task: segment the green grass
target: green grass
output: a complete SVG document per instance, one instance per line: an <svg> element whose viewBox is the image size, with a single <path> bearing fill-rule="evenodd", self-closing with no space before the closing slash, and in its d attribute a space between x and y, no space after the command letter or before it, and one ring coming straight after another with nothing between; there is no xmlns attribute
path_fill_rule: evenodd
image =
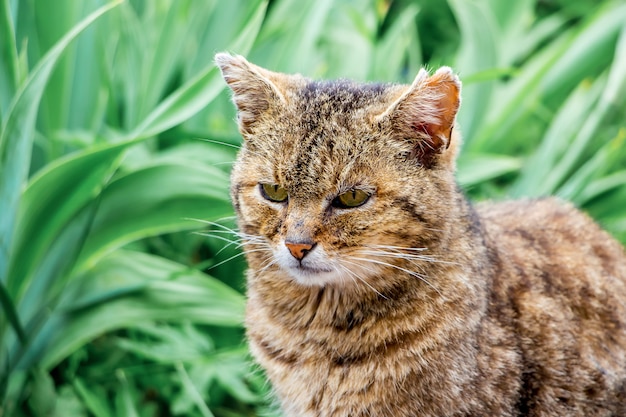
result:
<svg viewBox="0 0 626 417"><path fill-rule="evenodd" d="M593 1L405 0L335 1L263 0L204 1L175 0L0 1L0 416L234 416L275 415L262 374L252 369L243 339L244 265L236 244L220 239L224 227L234 227L228 193L228 173L240 140L234 121L235 111L212 59L215 52L226 50L246 55L252 61L277 71L298 72L314 77L409 82L421 66L452 65L465 84L459 122L465 141L459 164L459 180L473 199L498 199L556 194L574 202L626 243L626 24L626 6L618 1Z"/></svg>

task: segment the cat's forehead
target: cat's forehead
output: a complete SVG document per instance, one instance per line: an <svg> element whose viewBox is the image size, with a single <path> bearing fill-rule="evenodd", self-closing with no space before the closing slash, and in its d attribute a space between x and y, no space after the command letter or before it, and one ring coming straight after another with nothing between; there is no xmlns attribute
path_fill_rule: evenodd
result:
<svg viewBox="0 0 626 417"><path fill-rule="evenodd" d="M348 80L324 80L320 81L308 80L295 90L295 103L298 108L305 113L312 113L316 116L321 114L331 116L337 114L349 114L355 112L373 110L388 102L389 93L395 86L391 84L373 83L359 83Z"/></svg>
<svg viewBox="0 0 626 417"><path fill-rule="evenodd" d="M286 94L288 103L284 112L273 118L270 123L264 123L262 129L247 143L251 157L257 157L259 174L263 176L263 181L274 181L290 188L290 192L296 193L300 190L318 190L322 193L337 187L355 186L362 182L367 183L369 176L365 167L371 166L380 158L388 157L383 150L394 146L382 143L378 129L372 125L373 117L385 111L403 88L399 85L375 83L359 83L347 80L317 81L307 80L292 87Z"/></svg>

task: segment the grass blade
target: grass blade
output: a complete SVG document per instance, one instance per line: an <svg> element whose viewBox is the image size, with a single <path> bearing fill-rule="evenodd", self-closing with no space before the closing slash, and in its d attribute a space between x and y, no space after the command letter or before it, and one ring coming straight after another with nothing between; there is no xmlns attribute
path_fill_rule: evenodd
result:
<svg viewBox="0 0 626 417"><path fill-rule="evenodd" d="M0 195L0 211L2 215L0 219L0 282L8 282L8 277L6 276L21 192L21 188L27 177L30 163L30 153L34 136L35 122L39 104L46 84L55 65L58 61L60 56L70 43L75 38L99 17L120 3L120 1L115 1L99 9L84 19L62 38L42 59L31 73L25 83L17 93L13 100L2 126L0 134Z"/></svg>
<svg viewBox="0 0 626 417"><path fill-rule="evenodd" d="M173 93L148 115L133 132L129 137L151 137L188 119L207 105L222 91L225 86L217 68L212 62L207 68ZM264 17L267 3L261 2L249 23L234 42L231 49L244 54L248 51L257 35Z"/></svg>
<svg viewBox="0 0 626 417"><path fill-rule="evenodd" d="M38 360L45 369L49 369L75 350L94 338L114 329L131 327L155 320L167 322L187 322L239 328L243 321L245 301L243 296L218 280L182 265L153 255L119 250L104 258L95 266L80 277L81 284L68 289L63 310L57 310L32 342L19 367L27 367ZM130 286L135 286L137 290L120 293L115 297L108 297L105 303L95 295L118 290L121 281Z"/></svg>
<svg viewBox="0 0 626 417"><path fill-rule="evenodd" d="M461 44L455 65L457 70L463 72L463 76L481 72L498 66L499 60L499 52L497 46L497 41L500 34L493 13L486 2L471 2L463 0L447 0L459 24L461 32ZM480 84L467 85L463 90L463 104L458 115L459 123L463 129L465 137L469 140L475 135L475 130L479 127L489 110L489 103L493 88L493 82Z"/></svg>
<svg viewBox="0 0 626 417"><path fill-rule="evenodd" d="M32 275L36 267L40 265L45 253L53 247L57 238L78 215L83 208L97 197L115 169L120 158L124 151L136 142L130 141L124 143L102 146L95 148L60 159L49 165L33 178L24 192L17 221L15 244L15 255L12 260L8 288L15 300L19 300L22 289L30 285ZM52 212L49 207L55 208Z"/></svg>
<svg viewBox="0 0 626 417"><path fill-rule="evenodd" d="M19 60L17 50L15 35L15 30L11 13L10 4L10 0L1 0L0 7L0 125L2 124L3 116L8 109L10 102L10 98L13 97L19 82Z"/></svg>
<svg viewBox="0 0 626 417"><path fill-rule="evenodd" d="M175 163L169 162L143 168L115 180L104 190L99 208L90 233L77 264L78 268L90 267L103 254L115 248L140 238L173 231L198 228L199 224L187 218L204 218L217 219L232 214L232 209L228 195L227 175L218 169L198 164L191 164L187 161L179 161Z"/></svg>
<svg viewBox="0 0 626 417"><path fill-rule="evenodd" d="M0 303L6 317L16 333L21 344L24 345L27 341L26 334L23 327L21 323L11 296L2 282L0 282ZM1 325L4 326L4 323ZM4 328L0 328L2 330ZM2 366L1 362L0 366ZM1 399L1 392L0 397Z"/></svg>

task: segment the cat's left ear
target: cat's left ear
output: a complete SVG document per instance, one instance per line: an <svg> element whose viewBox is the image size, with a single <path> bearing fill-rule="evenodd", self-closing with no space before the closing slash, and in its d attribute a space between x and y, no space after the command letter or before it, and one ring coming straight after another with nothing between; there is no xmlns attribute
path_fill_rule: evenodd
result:
<svg viewBox="0 0 626 417"><path fill-rule="evenodd" d="M218 53L215 57L215 62L222 72L222 76L233 92L233 100L238 109L238 117L239 127L244 138L254 134L254 126L272 111L278 112L281 105L285 103L284 95L280 88L281 74L272 72L251 63L241 56L224 53Z"/></svg>
<svg viewBox="0 0 626 417"><path fill-rule="evenodd" d="M436 156L450 147L455 119L460 103L461 82L449 67L441 67L431 77L425 69L421 69L411 86L381 114L377 116L376 121L380 125L387 125L392 131L394 136L411 141L414 145L413 156L425 165L431 165L434 161Z"/></svg>

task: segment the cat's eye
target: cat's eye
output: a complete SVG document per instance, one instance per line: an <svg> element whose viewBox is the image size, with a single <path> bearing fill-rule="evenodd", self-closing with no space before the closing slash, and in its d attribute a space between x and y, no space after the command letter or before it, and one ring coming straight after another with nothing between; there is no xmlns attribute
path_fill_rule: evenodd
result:
<svg viewBox="0 0 626 417"><path fill-rule="evenodd" d="M332 201L332 206L340 208L353 208L358 207L366 203L370 196L370 194L362 190L356 189L352 189L348 191L343 193L338 196Z"/></svg>
<svg viewBox="0 0 626 417"><path fill-rule="evenodd" d="M263 197L270 201L277 202L283 202L287 200L288 194L286 189L277 184L262 183L260 186Z"/></svg>

